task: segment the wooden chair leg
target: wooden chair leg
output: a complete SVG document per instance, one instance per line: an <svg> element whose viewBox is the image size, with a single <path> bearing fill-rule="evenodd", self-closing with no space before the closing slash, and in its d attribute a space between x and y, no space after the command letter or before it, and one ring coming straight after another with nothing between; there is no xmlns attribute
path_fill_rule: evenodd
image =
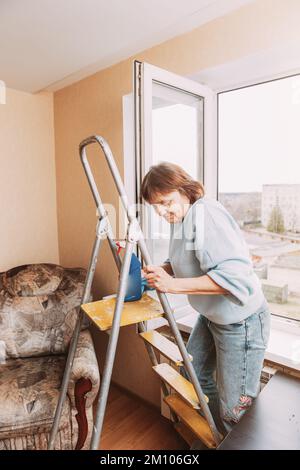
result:
<svg viewBox="0 0 300 470"><path fill-rule="evenodd" d="M75 402L77 413L76 418L78 425L78 437L76 445L75 450L81 450L85 442L88 432L88 423L86 413L86 406L85 408L86 399L85 395L92 389L92 384L90 380L85 378L80 378L75 384Z"/></svg>

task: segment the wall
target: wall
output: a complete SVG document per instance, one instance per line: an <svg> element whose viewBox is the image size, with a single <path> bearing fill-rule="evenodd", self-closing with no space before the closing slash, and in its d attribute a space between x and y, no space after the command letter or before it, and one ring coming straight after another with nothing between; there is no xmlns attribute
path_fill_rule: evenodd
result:
<svg viewBox="0 0 300 470"><path fill-rule="evenodd" d="M0 104L0 122L1 162L0 185L1 189L0 210L0 272L12 267L28 263L47 262L55 263L59 261L56 204L56 193L54 145L53 97L52 93L41 93L33 95L19 91L7 89L6 104Z"/></svg>
<svg viewBox="0 0 300 470"><path fill-rule="evenodd" d="M59 250L62 263L69 266L79 265L87 267L95 231L95 215L94 204L82 169L79 162L78 149L79 142L90 134L101 134L109 141L122 176L124 166L122 132L122 96L132 91L132 63L134 58L148 62L183 75L193 74L207 68L219 65L272 47L300 39L298 20L300 13L300 2L296 0L259 0L183 35L152 48L72 85L56 92L54 99L55 122L58 212ZM147 355L138 346L140 339L135 339L124 329L121 335L117 363L114 373L114 380L140 394L153 403L159 403L159 392L158 381L149 387L156 378L152 377ZM111 264L111 259L105 242L105 248L101 254L95 277L94 294L98 297L116 292L116 270ZM97 182L101 186L104 202L117 204L116 194L102 157L99 152L92 151L90 155L97 175ZM143 385L138 381L136 367L128 367L127 357L135 354L139 355L139 367L147 369ZM98 341L103 344L103 338L99 334ZM102 345L99 349L99 356L103 355Z"/></svg>

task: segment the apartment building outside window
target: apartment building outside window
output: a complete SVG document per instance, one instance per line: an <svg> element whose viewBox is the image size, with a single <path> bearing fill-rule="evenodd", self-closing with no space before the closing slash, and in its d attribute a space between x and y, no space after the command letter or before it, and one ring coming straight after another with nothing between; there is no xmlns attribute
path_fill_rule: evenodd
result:
<svg viewBox="0 0 300 470"><path fill-rule="evenodd" d="M219 133L218 198L237 221L248 245L255 269L262 282L263 289L274 315L300 321L300 141L299 137L300 105L299 95L300 85L300 76L294 76L218 94L218 121Z"/></svg>

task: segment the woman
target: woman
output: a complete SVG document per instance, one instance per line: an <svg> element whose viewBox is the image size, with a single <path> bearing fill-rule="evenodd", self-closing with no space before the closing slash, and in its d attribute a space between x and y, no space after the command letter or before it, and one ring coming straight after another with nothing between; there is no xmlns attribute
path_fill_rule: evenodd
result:
<svg viewBox="0 0 300 470"><path fill-rule="evenodd" d="M200 314L190 336L186 349L193 357L193 365L203 391L209 397L209 405L219 431L223 434L229 431L233 424L237 422L259 392L260 375L270 330L270 311L262 291L260 281L254 272L248 249L238 225L222 204L205 196L203 185L199 182L194 180L179 166L165 162L152 167L143 180L141 188L141 196L155 208L156 212L171 224L169 257L162 266L144 266L143 273L149 285L164 293L187 294L190 305ZM184 368L181 372L186 376Z"/></svg>

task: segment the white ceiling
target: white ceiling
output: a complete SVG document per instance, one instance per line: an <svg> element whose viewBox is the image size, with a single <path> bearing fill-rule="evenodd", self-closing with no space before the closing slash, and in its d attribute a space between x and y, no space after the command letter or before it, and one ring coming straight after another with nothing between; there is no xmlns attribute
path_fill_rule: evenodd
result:
<svg viewBox="0 0 300 470"><path fill-rule="evenodd" d="M0 0L0 80L4 81L8 87L33 92L45 89L56 90L139 52L192 29L213 19L221 16L254 0Z"/></svg>
<svg viewBox="0 0 300 470"><path fill-rule="evenodd" d="M258 52L233 61L203 70L190 76L191 79L199 82L208 84L215 92L227 91L238 88L296 74L300 75L300 46L299 41L290 41L285 43L283 42L275 47L262 50Z"/></svg>

